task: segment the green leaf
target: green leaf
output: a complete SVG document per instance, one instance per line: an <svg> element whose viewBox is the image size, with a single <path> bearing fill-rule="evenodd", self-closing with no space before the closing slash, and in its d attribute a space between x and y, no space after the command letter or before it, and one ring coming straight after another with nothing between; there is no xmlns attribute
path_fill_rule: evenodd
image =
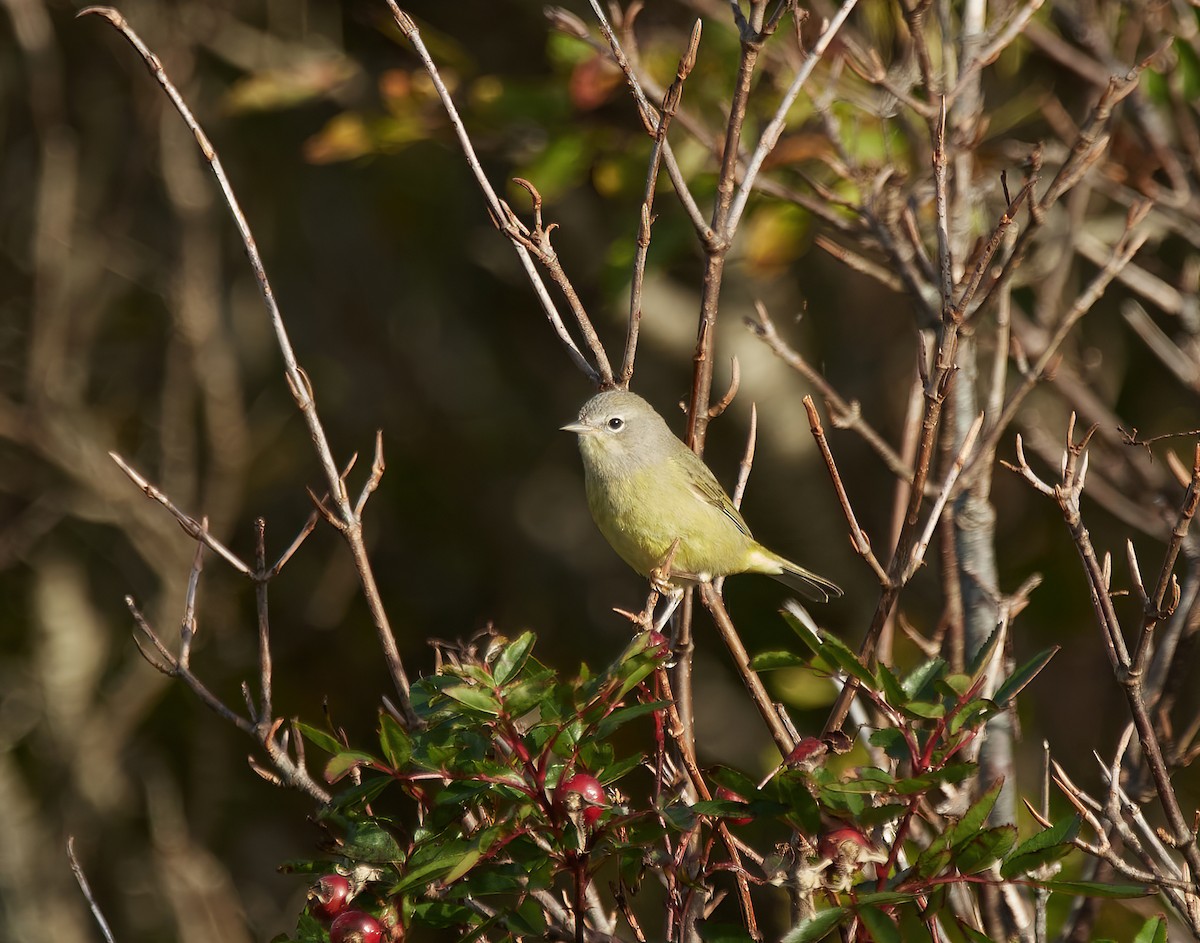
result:
<svg viewBox="0 0 1200 943"><path fill-rule="evenodd" d="M763 791L767 798L780 804L786 809L785 817L802 831L813 835L820 827L820 808L809 790L806 782L799 774L785 774L774 778Z"/></svg>
<svg viewBox="0 0 1200 943"><path fill-rule="evenodd" d="M377 864L389 863L402 860L404 856L395 839L386 829L376 822L364 819L352 822L347 830L340 852L353 860Z"/></svg>
<svg viewBox="0 0 1200 943"><path fill-rule="evenodd" d="M483 854L482 850L477 847L468 851L450 871L442 878L443 882L448 884L457 880L468 872L479 861Z"/></svg>
<svg viewBox="0 0 1200 943"><path fill-rule="evenodd" d="M754 817L754 811L749 803L721 799L723 800L706 800L698 801L692 805L693 811L698 814L718 818L731 818Z"/></svg>
<svg viewBox="0 0 1200 943"><path fill-rule="evenodd" d="M373 801L389 786L396 781L391 778L384 776L372 776L364 778L363 782L342 790L334 797L331 808L346 811L359 812L365 804Z"/></svg>
<svg viewBox="0 0 1200 943"><path fill-rule="evenodd" d="M993 697L996 704L1003 708L1008 706L1010 701L1026 686L1035 678L1059 650L1061 646L1055 646L1041 652L1020 667L1004 681Z"/></svg>
<svg viewBox="0 0 1200 943"><path fill-rule="evenodd" d="M656 670L658 661L647 654L643 654L626 660L618 666L618 675L621 679L621 684L615 695L611 698L611 702L619 701L648 676Z"/></svg>
<svg viewBox="0 0 1200 943"><path fill-rule="evenodd" d="M955 737L964 727L973 729L979 726L992 714L998 711L993 702L981 698L970 701L954 712L948 723L947 728L950 735Z"/></svg>
<svg viewBox="0 0 1200 943"><path fill-rule="evenodd" d="M428 844L412 858L405 868L399 880L389 891L392 896L413 888L422 887L439 880L458 866L465 855L473 851L464 841L451 841L445 844Z"/></svg>
<svg viewBox="0 0 1200 943"><path fill-rule="evenodd" d="M870 690L873 690L877 682L874 675L848 646L835 636L830 635L825 640L821 654L832 661L849 675L855 678Z"/></svg>
<svg viewBox="0 0 1200 943"><path fill-rule="evenodd" d="M915 892L880 891L860 894L854 899L858 905L886 906L892 906L917 900L919 895Z"/></svg>
<svg viewBox="0 0 1200 943"><path fill-rule="evenodd" d="M957 673L948 675L934 682L934 689L944 696L953 701L960 700L969 689L973 680L966 675Z"/></svg>
<svg viewBox="0 0 1200 943"><path fill-rule="evenodd" d="M931 844L920 853L913 867L913 871L919 878L926 879L931 878L938 874L949 864L952 857L952 851L947 845L947 833L942 833Z"/></svg>
<svg viewBox="0 0 1200 943"><path fill-rule="evenodd" d="M644 758L644 754L636 753L601 767L597 767L596 778L604 785L608 785L620 779L630 771L640 765Z"/></svg>
<svg viewBox="0 0 1200 943"><path fill-rule="evenodd" d="M1155 887L1143 885L1110 884L1086 881L1048 880L1036 882L1037 886L1058 893L1107 899L1128 899L1149 896L1157 892Z"/></svg>
<svg viewBox="0 0 1200 943"><path fill-rule="evenodd" d="M630 721L652 713L665 707L669 702L662 700L638 703L619 708L602 719L597 726L595 736L600 740L606 739L621 726Z"/></svg>
<svg viewBox="0 0 1200 943"><path fill-rule="evenodd" d="M541 679L530 679L526 678L513 684L504 691L504 706L509 716L515 718L520 717L535 707L545 702L548 694L548 685Z"/></svg>
<svg viewBox="0 0 1200 943"><path fill-rule="evenodd" d="M859 905L856 912L862 923L870 933L875 943L902 943L902 938L898 925L885 913L876 907Z"/></svg>
<svg viewBox="0 0 1200 943"><path fill-rule="evenodd" d="M751 669L759 672L785 668L802 667L808 664L809 659L796 653L784 650L761 652L751 659Z"/></svg>
<svg viewBox="0 0 1200 943"><path fill-rule="evenodd" d="M992 656L1001 638L1001 627L998 625L989 636L983 647L977 651L967 667L967 673L971 676L972 684L978 683L982 675L989 669Z"/></svg>
<svg viewBox="0 0 1200 943"><path fill-rule="evenodd" d="M945 716L946 711L944 705L940 703L912 700L907 703L902 709L903 714L911 718L937 720Z"/></svg>
<svg viewBox="0 0 1200 943"><path fill-rule="evenodd" d="M296 943L322 943L327 937L325 928L310 913L302 912L297 923Z"/></svg>
<svg viewBox="0 0 1200 943"><path fill-rule="evenodd" d="M1168 924L1163 916L1156 916L1146 921L1133 939L1132 943L1168 943Z"/></svg>
<svg viewBox="0 0 1200 943"><path fill-rule="evenodd" d="M537 939L545 938L547 926L542 906L533 897L527 897L516 909L509 912L507 922L509 928L517 932Z"/></svg>
<svg viewBox="0 0 1200 943"><path fill-rule="evenodd" d="M985 825L1003 786L1003 778L999 778L976 800L962 817L949 831L951 845L957 848L981 830Z"/></svg>
<svg viewBox="0 0 1200 943"><path fill-rule="evenodd" d="M806 646L816 655L822 655L822 640L809 623L799 618L787 609L782 609L780 613L784 620Z"/></svg>
<svg viewBox="0 0 1200 943"><path fill-rule="evenodd" d="M1028 839L1006 858L1001 867L1001 876L1006 879L1023 875L1041 866L1060 859L1070 852L1073 847L1070 843L1079 832L1081 820L1079 815L1063 819Z"/></svg>
<svg viewBox="0 0 1200 943"><path fill-rule="evenodd" d="M925 906L921 908L913 907L903 907L899 908L896 915L899 922L904 943L934 943L929 930L922 918L922 914L940 913L940 910ZM940 935L938 939L943 939Z"/></svg>
<svg viewBox="0 0 1200 943"><path fill-rule="evenodd" d="M933 658L918 666L905 677L902 683L903 689L910 699L914 699L923 692L925 688L931 681L940 676L946 667L946 662L939 658Z"/></svg>
<svg viewBox="0 0 1200 943"><path fill-rule="evenodd" d="M893 759L904 759L909 757L908 743L904 736L903 732L896 728L886 727L876 730L868 739L869 743L882 749Z"/></svg>
<svg viewBox="0 0 1200 943"><path fill-rule="evenodd" d="M422 901L413 905L407 916L409 923L415 923L437 929L451 928L469 923L474 917L474 911L462 905L449 901L437 900L435 901Z"/></svg>
<svg viewBox="0 0 1200 943"><path fill-rule="evenodd" d="M393 770L402 770L407 764L412 753L412 740L408 734L391 714L381 711L380 718L380 742L382 751L386 760Z"/></svg>
<svg viewBox="0 0 1200 943"><path fill-rule="evenodd" d="M336 754L343 751L344 745L336 738L327 732L311 726L302 722L296 722L296 726L304 737L319 748L330 754Z"/></svg>
<svg viewBox="0 0 1200 943"><path fill-rule="evenodd" d="M901 795L913 795L927 790L943 783L958 783L970 777L977 769L976 764L964 762L948 764L940 769L933 770L923 774L897 781L894 785L894 791Z"/></svg>
<svg viewBox="0 0 1200 943"><path fill-rule="evenodd" d="M989 867L996 861L1004 857L1016 842L1017 830L1015 825L1005 824L980 831L955 847L955 857L954 864L961 873L966 874L976 873Z"/></svg>
<svg viewBox="0 0 1200 943"><path fill-rule="evenodd" d="M468 707L492 715L497 715L501 712L498 700L492 692L478 686L465 684L460 684L443 689L443 694Z"/></svg>
<svg viewBox="0 0 1200 943"><path fill-rule="evenodd" d="M887 703L893 707L899 709L904 707L910 699L897 676L888 666L881 663L877 668L878 682L879 688L884 693Z"/></svg>
<svg viewBox="0 0 1200 943"><path fill-rule="evenodd" d="M781 943L814 943L823 939L839 925L847 916L850 912L844 907L833 907L816 913L803 920L789 931L783 938Z"/></svg>
<svg viewBox="0 0 1200 943"><path fill-rule="evenodd" d="M536 641L535 634L527 631L505 647L497 659L492 670L493 677L498 685L503 685L512 679L523 667Z"/></svg>
<svg viewBox="0 0 1200 943"><path fill-rule="evenodd" d="M331 784L336 782L346 775L352 770L365 765L370 765L376 762L375 758L371 754L359 751L345 751L339 753L331 758L326 765L324 772L325 781Z"/></svg>

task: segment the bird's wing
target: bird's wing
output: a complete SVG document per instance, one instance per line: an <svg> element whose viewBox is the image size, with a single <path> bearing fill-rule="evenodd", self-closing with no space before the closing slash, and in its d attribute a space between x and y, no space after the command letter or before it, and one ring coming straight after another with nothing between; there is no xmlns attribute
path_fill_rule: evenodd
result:
<svg viewBox="0 0 1200 943"><path fill-rule="evenodd" d="M744 536L751 537L748 526L728 495L710 471L689 449L687 455L695 462L686 461L685 468L688 473L688 481L690 489L701 500L718 509L730 519Z"/></svg>

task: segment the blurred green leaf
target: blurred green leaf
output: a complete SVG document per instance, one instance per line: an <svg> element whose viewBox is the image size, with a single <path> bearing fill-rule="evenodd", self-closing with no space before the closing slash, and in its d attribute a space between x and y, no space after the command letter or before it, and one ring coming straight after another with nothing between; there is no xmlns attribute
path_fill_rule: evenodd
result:
<svg viewBox="0 0 1200 943"><path fill-rule="evenodd" d="M827 936L851 913L844 907L835 907L820 911L800 922L783 937L781 943L816 943Z"/></svg>
<svg viewBox="0 0 1200 943"><path fill-rule="evenodd" d="M1083 896L1107 899L1129 899L1150 896L1157 892L1153 886L1140 885L1110 884L1098 882L1063 880L1037 881L1038 886L1043 887L1053 892L1077 896Z"/></svg>
<svg viewBox="0 0 1200 943"><path fill-rule="evenodd" d="M932 770L926 773L896 781L893 788L895 792L901 795L911 795L923 792L936 786L945 783L951 784L961 782L973 775L977 769L976 764L963 762L948 764L940 769Z"/></svg>
<svg viewBox="0 0 1200 943"><path fill-rule="evenodd" d="M1139 930L1131 943L1168 943L1168 924L1165 918L1160 915L1148 919Z"/></svg>
<svg viewBox="0 0 1200 943"><path fill-rule="evenodd" d="M784 650L761 652L751 659L751 669L759 672L785 668L801 667L808 664L809 659L801 656L796 653Z"/></svg>
<svg viewBox="0 0 1200 943"><path fill-rule="evenodd" d="M1008 706L1012 699L1035 678L1059 650L1061 646L1054 646L1039 653L1020 667L1004 681L996 692L993 698L996 704L1003 708Z"/></svg>
<svg viewBox="0 0 1200 943"><path fill-rule="evenodd" d="M855 911L862 923L870 933L874 943L902 943L902 936L899 928L894 920L881 910L870 905L864 906L860 905Z"/></svg>

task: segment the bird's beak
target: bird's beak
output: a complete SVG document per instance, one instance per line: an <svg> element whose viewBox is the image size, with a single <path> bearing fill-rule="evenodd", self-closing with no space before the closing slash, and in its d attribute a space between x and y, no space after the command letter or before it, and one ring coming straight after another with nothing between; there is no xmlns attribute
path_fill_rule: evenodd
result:
<svg viewBox="0 0 1200 943"><path fill-rule="evenodd" d="M564 431L574 433L578 435L586 435L591 434L594 430L589 426L581 422L577 421L560 427L560 431Z"/></svg>

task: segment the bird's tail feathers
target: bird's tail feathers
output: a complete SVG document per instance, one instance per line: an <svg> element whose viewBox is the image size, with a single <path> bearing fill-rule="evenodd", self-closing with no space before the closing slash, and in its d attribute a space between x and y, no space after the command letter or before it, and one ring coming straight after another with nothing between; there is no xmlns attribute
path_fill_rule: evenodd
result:
<svg viewBox="0 0 1200 943"><path fill-rule="evenodd" d="M778 572L770 573L774 578L808 599L819 602L828 602L843 595L842 589L834 583L809 570L780 557L774 558L780 568Z"/></svg>

